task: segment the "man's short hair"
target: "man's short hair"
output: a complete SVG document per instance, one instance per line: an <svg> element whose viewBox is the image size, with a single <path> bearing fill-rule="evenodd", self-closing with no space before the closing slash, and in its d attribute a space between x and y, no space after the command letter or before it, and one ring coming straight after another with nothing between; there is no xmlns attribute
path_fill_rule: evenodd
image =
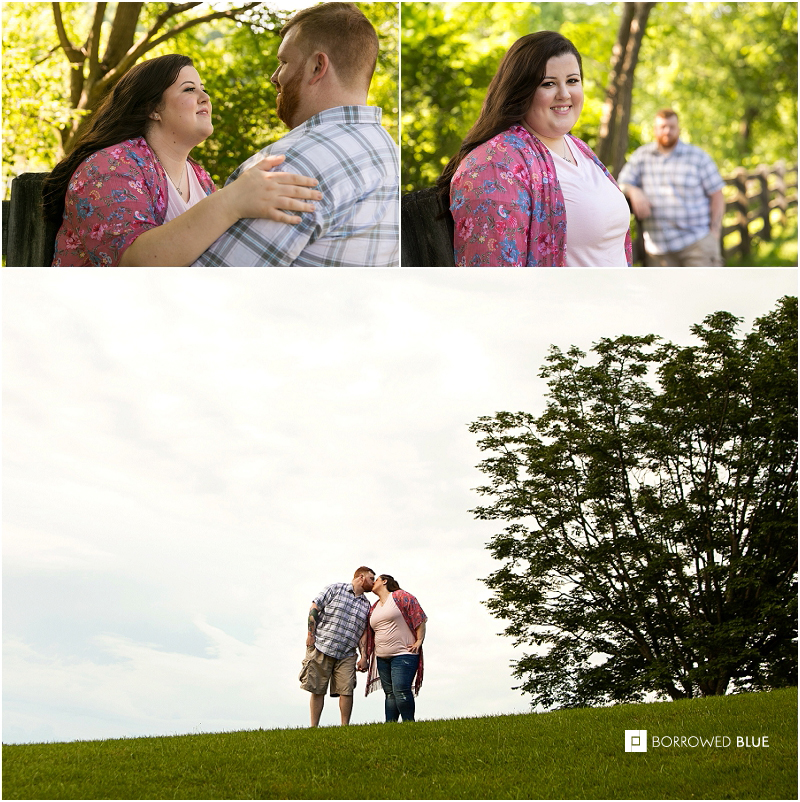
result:
<svg viewBox="0 0 800 802"><path fill-rule="evenodd" d="M329 2L303 9L293 16L280 32L282 38L296 28L295 41L307 54L317 49L325 52L343 84L347 87L356 87L368 90L376 66L378 51L378 39L376 31L368 19L353 3Z"/></svg>
<svg viewBox="0 0 800 802"><path fill-rule="evenodd" d="M361 575L375 574L374 570L365 566L361 566L354 572L353 579Z"/></svg>
<svg viewBox="0 0 800 802"><path fill-rule="evenodd" d="M668 119L673 117L678 119L678 115L674 110L669 108L659 110L654 117L659 118Z"/></svg>

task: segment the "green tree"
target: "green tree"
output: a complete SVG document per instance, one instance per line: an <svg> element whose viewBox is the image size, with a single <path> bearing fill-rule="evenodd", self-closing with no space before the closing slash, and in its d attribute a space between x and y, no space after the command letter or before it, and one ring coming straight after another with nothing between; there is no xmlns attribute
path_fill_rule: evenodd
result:
<svg viewBox="0 0 800 802"><path fill-rule="evenodd" d="M736 336L740 320L725 311L713 314L691 329L700 344L678 347L651 335L603 339L592 347L592 359L573 345L566 353L553 346L541 374L550 386L544 414L500 412L470 425L487 457L479 464L489 483L477 489L492 502L473 511L478 518L508 521L506 529L491 540L487 548L504 565L484 580L495 593L487 604L493 614L509 623L504 633L537 649L515 662L514 672L537 706L567 707L641 700L648 694L674 699L794 685L797 677L797 299L785 297L743 337Z"/></svg>

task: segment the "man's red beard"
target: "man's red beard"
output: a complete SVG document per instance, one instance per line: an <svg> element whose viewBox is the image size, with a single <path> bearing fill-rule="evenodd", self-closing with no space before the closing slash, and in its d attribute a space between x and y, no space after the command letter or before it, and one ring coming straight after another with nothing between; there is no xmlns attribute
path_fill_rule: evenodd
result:
<svg viewBox="0 0 800 802"><path fill-rule="evenodd" d="M300 104L300 93L299 89L302 81L302 76L299 72L285 83L280 83L280 91L277 97L276 104L276 110L279 117L290 128L294 127L292 122L295 117Z"/></svg>

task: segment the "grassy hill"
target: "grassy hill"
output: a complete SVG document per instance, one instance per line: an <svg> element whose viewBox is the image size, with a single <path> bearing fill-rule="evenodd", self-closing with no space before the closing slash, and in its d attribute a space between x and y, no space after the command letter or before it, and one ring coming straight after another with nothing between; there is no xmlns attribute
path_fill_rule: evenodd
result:
<svg viewBox="0 0 800 802"><path fill-rule="evenodd" d="M411 724L374 724L340 728L277 730L66 743L3 746L3 796L7 799L173 799L317 798L328 799L500 799L797 799L797 688L771 692L678 702L471 719L424 721ZM625 730L648 730L648 752L625 752ZM654 746L653 737L671 746Z"/></svg>

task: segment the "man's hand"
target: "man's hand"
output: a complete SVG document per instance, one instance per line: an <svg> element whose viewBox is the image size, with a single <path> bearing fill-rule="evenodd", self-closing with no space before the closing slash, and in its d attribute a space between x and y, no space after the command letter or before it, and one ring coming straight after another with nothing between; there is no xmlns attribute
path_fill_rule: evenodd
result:
<svg viewBox="0 0 800 802"><path fill-rule="evenodd" d="M314 633L310 632L309 632L307 636L306 646L310 648L315 646L315 637Z"/></svg>
<svg viewBox="0 0 800 802"><path fill-rule="evenodd" d="M362 672L367 672L367 662L366 657L362 656L359 660L357 664L357 671Z"/></svg>
<svg viewBox="0 0 800 802"><path fill-rule="evenodd" d="M648 199L642 189L628 184L625 188L634 214L638 219L643 220L651 217L651 207Z"/></svg>

